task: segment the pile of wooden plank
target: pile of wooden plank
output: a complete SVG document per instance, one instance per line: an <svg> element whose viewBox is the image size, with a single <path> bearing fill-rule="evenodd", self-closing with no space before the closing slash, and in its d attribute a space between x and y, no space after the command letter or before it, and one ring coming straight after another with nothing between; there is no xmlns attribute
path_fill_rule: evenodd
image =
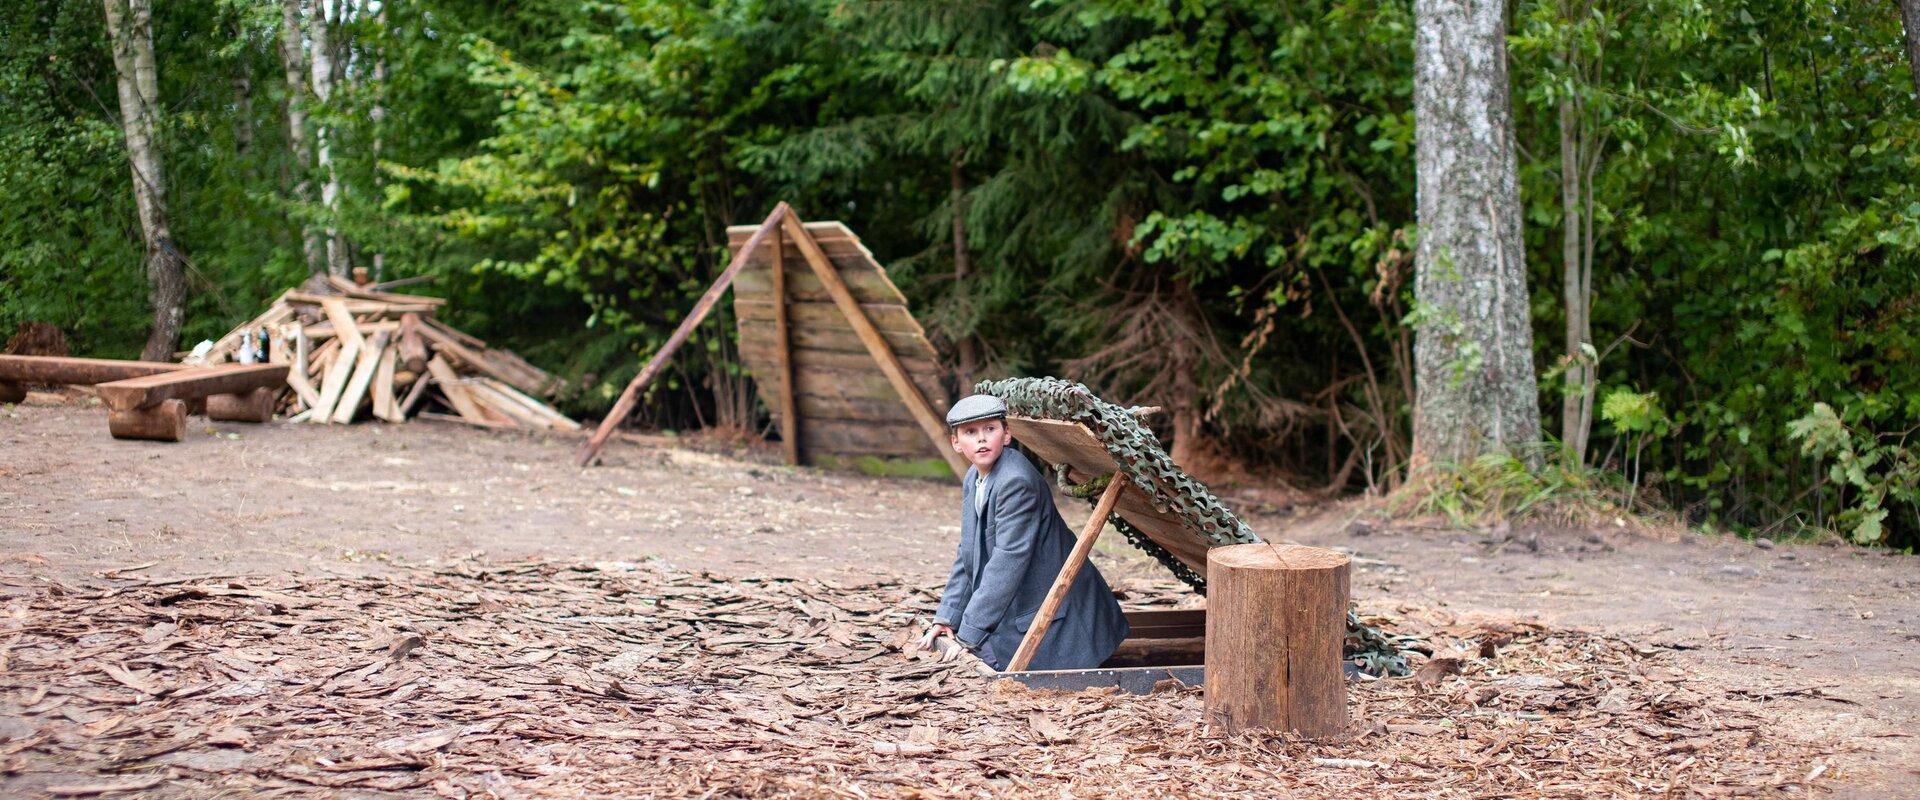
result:
<svg viewBox="0 0 1920 800"><path fill-rule="evenodd" d="M372 418L395 423L417 416L455 420L488 428L576 430L581 426L535 398L552 396L565 384L509 351L491 347L435 318L446 299L385 291L332 276L316 276L299 288L284 293L263 313L188 358L188 363L288 363L287 388L278 402L291 421L346 424L367 412Z"/></svg>

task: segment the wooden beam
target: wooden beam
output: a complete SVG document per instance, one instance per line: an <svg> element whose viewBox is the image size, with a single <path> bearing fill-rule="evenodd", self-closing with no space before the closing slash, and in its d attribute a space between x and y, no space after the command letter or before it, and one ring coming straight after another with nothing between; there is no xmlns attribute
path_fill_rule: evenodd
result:
<svg viewBox="0 0 1920 800"><path fill-rule="evenodd" d="M345 301L338 298L327 298L320 302L332 327L335 335L345 343L359 342L364 348L364 338L357 322L349 311Z"/></svg>
<svg viewBox="0 0 1920 800"><path fill-rule="evenodd" d="M319 400L313 406L313 414L309 416L308 421L317 424L328 424L350 377L356 366L363 342L357 335L353 337L339 336L331 343L340 345L322 378Z"/></svg>
<svg viewBox="0 0 1920 800"><path fill-rule="evenodd" d="M390 337L387 332L375 334L363 349L353 367L353 371L331 415L331 421L336 424L349 424L365 398Z"/></svg>
<svg viewBox="0 0 1920 800"><path fill-rule="evenodd" d="M151 406L166 400L204 398L213 394L247 393L257 388L276 388L285 385L288 365L257 364L253 365L224 365L197 367L100 384L96 391L109 409L125 411Z"/></svg>
<svg viewBox="0 0 1920 800"><path fill-rule="evenodd" d="M797 216L789 214L783 224L810 265L905 404L917 423L957 475L964 476L969 466L968 462L950 446L945 422L933 409L839 275Z"/></svg>
<svg viewBox="0 0 1920 800"><path fill-rule="evenodd" d="M1087 560L1094 544L1107 522L1121 493L1129 481L1123 474L1113 473L1092 514L1079 536L1072 551L1062 567L1008 666L1010 672L1024 672L1037 652L1056 612L1065 599L1080 570Z"/></svg>
<svg viewBox="0 0 1920 800"><path fill-rule="evenodd" d="M484 425L490 422L489 417L482 411L458 376L442 355L436 355L427 365L430 373L458 414L463 418Z"/></svg>
<svg viewBox="0 0 1920 800"><path fill-rule="evenodd" d="M640 392L658 376L674 353L706 317L747 261L747 256L791 214L788 205L783 201L778 204L749 240L734 256L729 264L660 349L625 388L613 408L577 454L576 464L583 467L592 462L614 430L632 411Z"/></svg>
<svg viewBox="0 0 1920 800"><path fill-rule="evenodd" d="M384 349L377 365L370 391L372 397L374 417L385 421L393 422L396 403L394 396L394 382L399 347L395 345Z"/></svg>
<svg viewBox="0 0 1920 800"><path fill-rule="evenodd" d="M788 296L784 269L785 249L785 235L776 235L772 247L772 288L775 330L775 359L779 385L777 389L780 407L780 425L783 447L787 463L797 466L800 462L797 409L795 398L788 313Z"/></svg>
<svg viewBox="0 0 1920 800"><path fill-rule="evenodd" d="M39 384L93 385L194 368L187 365L155 362L63 357L12 355L0 355L0 381L32 385Z"/></svg>
<svg viewBox="0 0 1920 800"><path fill-rule="evenodd" d="M293 362L287 377L288 384L294 391L303 407L310 409L318 403L319 397L318 391L311 384L308 377L311 353L311 343L305 334L303 324L296 322L293 326L294 349Z"/></svg>

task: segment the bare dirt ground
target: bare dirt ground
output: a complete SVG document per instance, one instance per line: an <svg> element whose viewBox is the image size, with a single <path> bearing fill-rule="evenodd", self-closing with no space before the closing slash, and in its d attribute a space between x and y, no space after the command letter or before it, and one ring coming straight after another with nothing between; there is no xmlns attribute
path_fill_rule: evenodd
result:
<svg viewBox="0 0 1920 800"><path fill-rule="evenodd" d="M181 728L191 696L155 706L146 723L172 713L157 746L126 717L193 682L130 662L93 663L127 652L116 636L155 647L174 640L149 613L179 587L200 587L187 604L234 604L199 621L197 630L240 636L259 592L282 597L271 613L297 616L310 595L377 611L435 596L486 599L494 575L546 574L560 604L598 605L611 582L675 585L698 573L800 582L857 606L834 618L840 637L776 616L736 620L749 631L797 624L793 647L818 636L856 654L892 641L932 599L953 551L957 487L786 469L753 452L716 452L664 437L629 437L609 444L605 466L579 471L569 459L579 440L504 434L435 423L338 427L191 422L188 441L168 445L110 440L101 409L38 395L0 415L0 680L0 795L263 792L274 786L221 784L205 764L172 763L173 776L114 778L158 749L259 752L303 725L343 738L353 728L305 712L271 725ZM1293 506L1270 494L1225 491L1262 536L1342 549L1356 556L1352 590L1361 609L1447 648L1471 648L1489 630L1532 630L1492 659L1475 659L1434 697L1423 698L1402 680L1356 688L1355 716L1381 735L1351 745L1227 744L1202 738L1164 749L1080 752L1093 764L1144 761L1207 776L1190 785L1202 794L1264 787L1270 794L1404 796L1715 794L1920 795L1920 623L1920 559L1836 546L1782 544L1767 550L1735 539L1691 535L1666 543L1612 530L1519 530L1500 538L1480 532L1355 523L1352 506ZM636 794L793 794L810 785L823 795L1126 794L1107 782L1021 778L1072 764L1071 725L1102 725L1109 732L1194 729L1199 701L1188 692L1141 701L996 697L934 677L935 687L908 699L949 722L956 704L988 716L962 727L1018 741L968 762L941 748L934 722L875 729L892 711L818 734L823 748L892 757L894 776L927 773L909 786L851 762L791 762L787 775L685 777L644 737L620 739L625 769L652 762L686 781L625 785ZM573 783L547 771L492 766L440 779L459 747L369 722L392 747L362 771L421 770L419 783L323 783L302 772L282 780L325 793L437 792L452 796L573 795L592 791L595 766L573 761ZM670 625L638 638L576 631L528 668L676 643ZM1135 597L1165 596L1158 567L1109 536L1095 559ZM328 641L405 655L406 632L384 622L349 633L322 626L301 659L326 667ZM1471 728L1467 711L1546 689L1548 679L1594 697L1510 708L1529 729ZM1652 728L1639 718L1583 727L1552 712L1624 703L1645 714L1677 694L1699 701ZM463 655L434 628L408 670L458 670ZM1581 767L1612 763L1603 753L1658 756L1659 771L1601 770L1613 783L1581 784ZM752 752L751 743L705 729L675 731L683 750ZM617 725L634 698L613 696L605 680L585 687L611 716L580 721L575 732ZM1624 671L1620 680L1590 685L1561 672L1576 652ZM408 672L360 661L347 672L401 695ZM290 683L297 698L341 688L325 670ZM1374 762L1292 772L1305 756ZM992 727L996 702L1011 709L1018 736ZM925 747L966 768L909 763ZM798 734L815 721L804 712L770 723ZM868 658L908 672L926 667L893 654ZM785 703L821 678L794 673ZM119 737L119 749L94 761L87 746ZM1140 795L1179 796L1178 788L1147 782ZM1413 741L1459 724L1457 741ZM855 705L856 692L805 700ZM842 675L829 660L795 668ZM1083 504L1062 504L1071 523L1085 518ZM225 661L209 680L238 680ZM739 651L701 638L703 653ZM62 692L20 688L28 677ZM1056 719L1063 702L1081 711Z"/></svg>

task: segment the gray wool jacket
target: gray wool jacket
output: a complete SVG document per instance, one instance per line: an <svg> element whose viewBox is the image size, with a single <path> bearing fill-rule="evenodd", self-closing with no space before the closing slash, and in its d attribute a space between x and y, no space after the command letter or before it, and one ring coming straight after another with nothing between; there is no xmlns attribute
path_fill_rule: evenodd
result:
<svg viewBox="0 0 1920 800"><path fill-rule="evenodd" d="M1006 669L1076 540L1052 502L1049 483L1023 454L1010 448L1003 452L986 476L984 509L976 513L977 467L969 470L964 480L961 532L958 551L935 621L953 627L959 639L998 671ZM1090 562L1082 567L1028 669L1088 669L1103 663L1131 631L1106 581Z"/></svg>

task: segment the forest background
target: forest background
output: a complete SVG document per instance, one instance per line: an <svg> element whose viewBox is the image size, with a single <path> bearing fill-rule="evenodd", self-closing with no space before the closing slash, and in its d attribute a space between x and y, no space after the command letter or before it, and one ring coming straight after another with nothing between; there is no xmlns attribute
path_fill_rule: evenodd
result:
<svg viewBox="0 0 1920 800"><path fill-rule="evenodd" d="M1005 374L1053 374L1085 381L1114 400L1164 405L1176 457L1247 464L1332 493L1392 490L1409 472L1414 330L1440 324L1414 302L1413 9L1411 2L1070 0L1028 2L275 0L152 1L154 143L164 162L172 241L187 281L178 349L227 331L313 271L368 267L382 280L433 275L458 324L571 379L570 410L600 414L726 262L725 226L758 221L781 199L808 218L845 220L888 265L950 363L955 388ZM1615 489L1695 523L1774 537L1828 531L1909 549L1920 541L1920 464L1906 442L1920 420L1920 105L1919 49L1895 2L1515 0L1507 40L1540 403L1551 440L1541 457L1452 467L1457 483L1518 481L1519 494ZM31 321L59 327L77 355L136 357L156 319L116 84L114 40L100 2L28 0L0 5L0 334ZM707 323L639 413L643 425L766 430L725 318ZM150 0L105 0L140 15Z"/></svg>

